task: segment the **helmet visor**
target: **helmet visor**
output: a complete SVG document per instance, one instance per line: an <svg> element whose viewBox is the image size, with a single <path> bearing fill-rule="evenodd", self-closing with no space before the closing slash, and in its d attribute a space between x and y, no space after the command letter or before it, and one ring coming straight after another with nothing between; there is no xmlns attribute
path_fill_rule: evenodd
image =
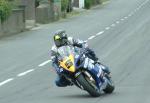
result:
<svg viewBox="0 0 150 103"><path fill-rule="evenodd" d="M59 40L55 40L55 45L58 47L63 46L67 44L67 39L57 39Z"/></svg>
<svg viewBox="0 0 150 103"><path fill-rule="evenodd" d="M55 45L58 47L62 46L62 40L60 39L56 40L55 41Z"/></svg>

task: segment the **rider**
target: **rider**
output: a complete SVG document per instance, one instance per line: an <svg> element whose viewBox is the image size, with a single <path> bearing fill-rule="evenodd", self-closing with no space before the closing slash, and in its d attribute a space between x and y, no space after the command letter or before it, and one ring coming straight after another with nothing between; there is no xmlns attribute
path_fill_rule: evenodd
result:
<svg viewBox="0 0 150 103"><path fill-rule="evenodd" d="M80 48L84 48L88 53L88 57L95 61L95 63L99 63L100 64L98 61L98 59L95 54L94 51L89 48L88 48L85 46L86 42L82 41L78 39L79 40L74 39L71 37L67 37L67 35L65 31L63 30L59 30L55 32L54 35L54 39L53 37L55 45L52 47L51 52L52 65L55 69L58 75L58 76L55 82L57 86L62 87L64 87L68 85L72 85L72 83L63 77L60 72L61 72L59 66L57 58L57 48L62 47L60 46L71 45L76 46Z"/></svg>

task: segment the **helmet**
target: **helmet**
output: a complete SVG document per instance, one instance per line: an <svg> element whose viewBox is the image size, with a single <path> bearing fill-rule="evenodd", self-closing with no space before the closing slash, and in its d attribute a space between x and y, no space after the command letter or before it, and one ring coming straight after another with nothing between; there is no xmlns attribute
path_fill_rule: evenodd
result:
<svg viewBox="0 0 150 103"><path fill-rule="evenodd" d="M55 32L54 35L54 42L56 46L56 47L60 47L66 45L68 41L67 35L65 31L66 30L59 30Z"/></svg>

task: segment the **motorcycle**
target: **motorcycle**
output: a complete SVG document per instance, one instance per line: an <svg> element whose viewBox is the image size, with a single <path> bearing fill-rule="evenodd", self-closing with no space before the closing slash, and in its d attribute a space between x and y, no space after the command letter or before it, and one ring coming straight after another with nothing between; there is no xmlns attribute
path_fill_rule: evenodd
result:
<svg viewBox="0 0 150 103"><path fill-rule="evenodd" d="M61 75L63 76L73 84L80 88L81 89L87 91L91 96L96 97L100 96L102 94L102 90L105 93L111 93L113 92L115 87L113 82L111 78L108 74L109 73L104 72L101 65L97 63L95 64L93 60L89 58L86 54L87 51L81 48L70 46L63 46L59 48L58 49L58 60L59 62Z"/></svg>

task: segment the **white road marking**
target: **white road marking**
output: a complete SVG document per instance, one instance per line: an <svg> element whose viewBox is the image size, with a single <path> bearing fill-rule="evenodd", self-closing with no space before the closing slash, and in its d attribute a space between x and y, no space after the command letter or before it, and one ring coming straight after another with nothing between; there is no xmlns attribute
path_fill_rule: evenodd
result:
<svg viewBox="0 0 150 103"><path fill-rule="evenodd" d="M121 22L117 21L115 22L118 24Z"/></svg>
<svg viewBox="0 0 150 103"><path fill-rule="evenodd" d="M97 36L103 34L105 32L103 31L100 32L96 34Z"/></svg>
<svg viewBox="0 0 150 103"><path fill-rule="evenodd" d="M19 77L23 76L35 70L33 69L29 69L31 70L28 70L24 72L17 75Z"/></svg>
<svg viewBox="0 0 150 103"><path fill-rule="evenodd" d="M117 25L113 24L110 26L114 27Z"/></svg>
<svg viewBox="0 0 150 103"><path fill-rule="evenodd" d="M48 60L38 65L40 67L44 66L45 65L50 62L52 61L50 60Z"/></svg>
<svg viewBox="0 0 150 103"><path fill-rule="evenodd" d="M145 4L150 1L148 0L143 3Z"/></svg>
<svg viewBox="0 0 150 103"><path fill-rule="evenodd" d="M128 15L129 17L133 15L131 14Z"/></svg>
<svg viewBox="0 0 150 103"><path fill-rule="evenodd" d="M132 16L135 14L133 13L129 14Z"/></svg>
<svg viewBox="0 0 150 103"><path fill-rule="evenodd" d="M146 5L144 4L143 2L142 6Z"/></svg>
<svg viewBox="0 0 150 103"><path fill-rule="evenodd" d="M124 19L127 19L129 17L124 17Z"/></svg>
<svg viewBox="0 0 150 103"><path fill-rule="evenodd" d="M108 30L111 28L109 27L104 28L107 30Z"/></svg>
<svg viewBox="0 0 150 103"><path fill-rule="evenodd" d="M147 3L145 2L142 4L145 5Z"/></svg>
<svg viewBox="0 0 150 103"><path fill-rule="evenodd" d="M92 36L87 39L90 40L96 37L94 36Z"/></svg>
<svg viewBox="0 0 150 103"><path fill-rule="evenodd" d="M121 20L124 21L123 17Z"/></svg>
<svg viewBox="0 0 150 103"><path fill-rule="evenodd" d="M140 5L140 8L142 8L142 5Z"/></svg>
<svg viewBox="0 0 150 103"><path fill-rule="evenodd" d="M137 9L135 9L134 12L137 12Z"/></svg>
<svg viewBox="0 0 150 103"><path fill-rule="evenodd" d="M133 15L136 13L134 12L130 13Z"/></svg>
<svg viewBox="0 0 150 103"><path fill-rule="evenodd" d="M10 78L0 83L0 87L1 86L15 79L12 78Z"/></svg>

